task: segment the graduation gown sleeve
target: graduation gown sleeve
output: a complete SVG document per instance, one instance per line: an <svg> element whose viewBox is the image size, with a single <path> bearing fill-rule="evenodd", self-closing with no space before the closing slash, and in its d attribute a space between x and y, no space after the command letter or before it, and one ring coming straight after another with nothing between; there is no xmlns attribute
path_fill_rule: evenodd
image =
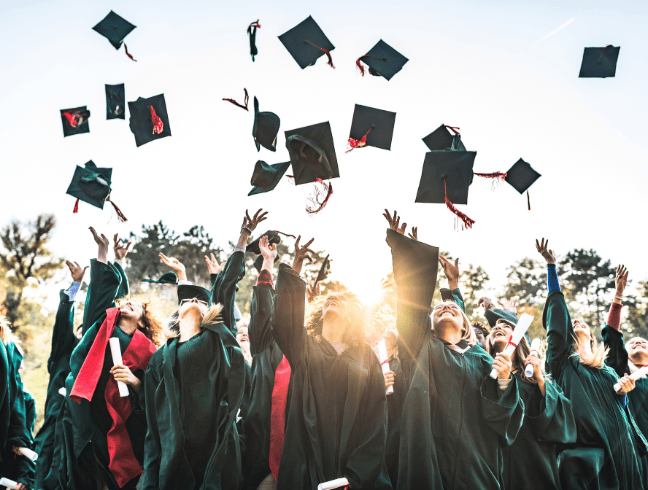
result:
<svg viewBox="0 0 648 490"><path fill-rule="evenodd" d="M441 288L440 290L441 296L443 301L452 301L458 304L464 313L466 312L465 307L465 302L463 298L462 294L459 288L451 290L446 288Z"/></svg>
<svg viewBox="0 0 648 490"><path fill-rule="evenodd" d="M160 348L153 356L146 371L143 388L147 423L147 430L145 441L144 457L142 483L141 490L157 490L159 487L159 483L161 452L161 444L158 423L155 393L162 376L161 370L162 352Z"/></svg>
<svg viewBox="0 0 648 490"><path fill-rule="evenodd" d="M252 356L257 355L272 345L274 341L271 322L273 309L274 297L274 290L271 286L265 285L257 285L253 287L253 296L250 308L250 321L248 327L248 333L250 340L250 347Z"/></svg>
<svg viewBox="0 0 648 490"><path fill-rule="evenodd" d="M92 258L90 269L90 281L85 304L82 330L84 334L97 322L101 323L105 317L105 310L115 306L115 300L119 298L121 293L128 290L128 287L122 284L126 281L125 276L122 268L108 263L103 263Z"/></svg>
<svg viewBox="0 0 648 490"><path fill-rule="evenodd" d="M557 383L550 378L546 378L545 385L546 393L543 397L536 384L531 394L525 401L526 416L525 421L529 426L538 441L556 444L568 444L576 442L577 431L571 403L565 396Z"/></svg>
<svg viewBox="0 0 648 490"><path fill-rule="evenodd" d="M53 370L57 362L65 356L69 356L78 341L74 334L73 328L74 326L74 306L75 302L70 300L64 290L60 290L60 301L56 316L52 334L51 352L48 361L48 370L50 377L54 374Z"/></svg>
<svg viewBox="0 0 648 490"><path fill-rule="evenodd" d="M485 421L489 428L499 435L503 445L509 445L513 443L522 425L524 414L524 405L521 401L518 390L517 379L513 376L509 385L503 393L500 392L497 381L487 376L482 383L481 389L482 403L482 414Z"/></svg>
<svg viewBox="0 0 648 490"><path fill-rule="evenodd" d="M280 264L276 287L275 306L273 321L274 338L287 359L291 367L297 366L304 358L308 333L304 327L306 284L292 268L285 264Z"/></svg>
<svg viewBox="0 0 648 490"><path fill-rule="evenodd" d="M240 251L235 251L229 258L223 270L215 278L212 285L212 304L222 304L221 316L225 325L236 335L236 323L234 317L234 308L236 293L238 289L238 282L245 276L244 252Z"/></svg>
<svg viewBox="0 0 648 490"><path fill-rule="evenodd" d="M543 325L547 331L547 338L546 365L553 378L557 379L562 372L565 363L573 350L573 328L563 293L558 290L549 292L546 303L543 315Z"/></svg>

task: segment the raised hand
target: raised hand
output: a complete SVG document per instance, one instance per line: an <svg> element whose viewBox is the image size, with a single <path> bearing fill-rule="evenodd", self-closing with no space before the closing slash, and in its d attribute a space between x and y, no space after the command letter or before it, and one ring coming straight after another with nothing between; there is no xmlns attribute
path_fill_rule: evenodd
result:
<svg viewBox="0 0 648 490"><path fill-rule="evenodd" d="M460 275L458 266L459 262L458 258L456 259L454 264L450 261L441 255L439 255L439 261L448 280L450 290L456 289L458 286L459 275Z"/></svg>
<svg viewBox="0 0 648 490"><path fill-rule="evenodd" d="M510 378L510 374L512 366L511 360L509 356L506 356L503 352L499 352L495 357L492 367L497 371L498 375L498 379L502 379L505 380Z"/></svg>
<svg viewBox="0 0 648 490"><path fill-rule="evenodd" d="M174 258L170 258L166 257L163 253L159 253L159 255L161 262L175 272L177 276L179 281L186 281L187 279L185 267L178 259Z"/></svg>
<svg viewBox="0 0 648 490"><path fill-rule="evenodd" d="M94 239L98 246L98 253L97 260L103 263L107 263L107 259L109 244L110 242L104 234L98 234L94 228L90 226L90 230L92 234Z"/></svg>
<svg viewBox="0 0 648 490"><path fill-rule="evenodd" d="M478 306L483 306L485 310L490 309L495 309L495 306L491 299L487 297L481 297L478 302Z"/></svg>
<svg viewBox="0 0 648 490"><path fill-rule="evenodd" d="M273 264L275 259L277 255L277 248L275 244L270 244L269 241L268 236L265 235L261 237L259 243L259 247L261 254L263 257L265 262L269 260Z"/></svg>
<svg viewBox="0 0 648 490"><path fill-rule="evenodd" d="M386 208L383 214L387 221L388 221L390 229L399 233L403 235L407 227L407 223L403 223L400 227L400 216L397 215L397 211L395 209L393 217L392 217Z"/></svg>
<svg viewBox="0 0 648 490"><path fill-rule="evenodd" d="M505 310L517 314L517 310L518 300L514 298L510 300L506 299L502 299L498 300L499 305Z"/></svg>
<svg viewBox="0 0 648 490"><path fill-rule="evenodd" d="M536 239L536 247L537 251L541 254L548 264L555 264L555 258L554 254L552 250L548 249L548 240L542 238L540 242Z"/></svg>
<svg viewBox="0 0 648 490"><path fill-rule="evenodd" d="M117 233L113 237L114 242L114 246L113 246L115 257L117 261L123 260L127 254L129 249L131 245L130 241L124 245L121 244L121 238L120 240Z"/></svg>
<svg viewBox="0 0 648 490"><path fill-rule="evenodd" d="M625 289L627 285L628 278L628 274L629 274L628 270L623 264L617 267L615 279L616 292L616 296L620 299L623 295Z"/></svg>
<svg viewBox="0 0 648 490"><path fill-rule="evenodd" d="M89 267L87 266L83 268L76 262L71 262L66 259L66 264L68 267L72 276L73 281L76 282L81 283L84 276L86 269Z"/></svg>
<svg viewBox="0 0 648 490"><path fill-rule="evenodd" d="M219 264L212 252L209 257L204 255L204 258L208 267L210 274L218 274L222 271L225 266L225 262Z"/></svg>
<svg viewBox="0 0 648 490"><path fill-rule="evenodd" d="M313 290L312 283L307 285L307 292L308 302L310 302L314 301L316 297L320 295L320 285L319 281Z"/></svg>
<svg viewBox="0 0 648 490"><path fill-rule="evenodd" d="M301 237L299 234L295 242L295 255L292 267L295 272L300 273L302 268L303 263L306 258L311 258L307 255L310 253L314 253L311 249L307 248L314 242L314 238L307 242L304 246L300 247L299 244Z"/></svg>
<svg viewBox="0 0 648 490"><path fill-rule="evenodd" d="M412 227L412 232L408 234L408 237L416 241L418 241L417 231L417 227Z"/></svg>
<svg viewBox="0 0 648 490"><path fill-rule="evenodd" d="M259 209L251 219L246 209L245 218L244 216L242 228L249 230L250 232L254 231L259 223L267 219L266 215L269 213L266 210L264 213L263 209Z"/></svg>

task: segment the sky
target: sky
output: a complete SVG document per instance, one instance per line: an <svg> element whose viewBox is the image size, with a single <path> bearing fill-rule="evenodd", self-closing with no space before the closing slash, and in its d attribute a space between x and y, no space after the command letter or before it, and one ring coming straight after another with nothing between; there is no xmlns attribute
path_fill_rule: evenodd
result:
<svg viewBox="0 0 648 490"><path fill-rule="evenodd" d="M398 210L408 224L418 226L419 239L486 269L495 284L503 282L509 264L535 253L534 238L547 237L558 256L574 248L594 249L614 263L625 263L636 280L648 278L645 256L648 157L647 120L648 38L645 33L648 13L647 1L328 1L218 2L1 0L0 5L0 91L4 116L0 120L0 226L12 219L29 220L44 212L56 214L58 222L51 248L57 256L86 263L97 251L87 227L124 236L161 220L179 233L201 223L220 245L237 239L245 210L267 209L270 215L260 227L315 238L314 247L332 255L332 276L368 300L379 291L379 280L391 270L391 255L385 240L383 209ZM457 206L476 222L472 230L455 231L453 215L442 205L414 203L426 149L421 139L442 124L459 126L466 149L477 151L474 172L505 171L521 157L543 175L530 189L531 211L527 210L526 199L505 183L493 191L489 180L474 179L467 206ZM282 132L326 121L331 123L340 170L329 205L313 218L304 211L310 186L294 186L284 178L273 192L248 197L252 169L259 158L270 164L289 161ZM105 120L105 84L125 83L127 102L164 93L172 136L137 148L127 120ZM99 167L113 167L112 197L129 219L120 224L109 205L102 211L81 202L79 214L72 214L75 199L65 193L75 168L92 159ZM344 154L355 103L397 112L391 152L369 147ZM322 56L316 65L301 70L277 38L311 14L333 44L334 71ZM251 135L253 115L221 100L227 96L241 101L244 88L259 99L261 110L275 112L282 120L276 152L257 151ZM354 61L382 39L410 59L392 80L360 75ZM610 44L621 47L615 79L578 79L583 47L600 47ZM91 28L112 10L138 27L125 39L136 64ZM85 105L91 110L90 133L63 138L60 110ZM258 57L251 62L246 27L258 18L262 27L257 32Z"/></svg>

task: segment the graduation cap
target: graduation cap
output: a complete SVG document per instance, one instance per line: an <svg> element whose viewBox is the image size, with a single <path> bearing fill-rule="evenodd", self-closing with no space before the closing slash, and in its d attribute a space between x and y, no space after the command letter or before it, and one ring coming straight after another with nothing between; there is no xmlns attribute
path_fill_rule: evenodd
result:
<svg viewBox="0 0 648 490"><path fill-rule="evenodd" d="M250 47L250 52L253 62L255 61L255 57L258 53L256 45L256 32L257 28L261 28L261 26L258 19L257 21L253 22L248 26L247 31L249 37Z"/></svg>
<svg viewBox="0 0 648 490"><path fill-rule="evenodd" d="M369 52L356 60L356 65L364 77L364 69L362 62L369 66L369 74L376 76L381 76L389 81L395 74L399 72L409 60L390 46L381 39Z"/></svg>
<svg viewBox="0 0 648 490"><path fill-rule="evenodd" d="M89 133L89 123L90 111L87 110L87 106L84 106L75 108L60 110L63 127L64 137L85 133Z"/></svg>
<svg viewBox="0 0 648 490"><path fill-rule="evenodd" d="M178 286L177 290L178 300L178 304L181 304L183 300L187 300L196 299L205 302L209 306L211 306L212 295L210 291L205 288L196 285L190 284L182 284Z"/></svg>
<svg viewBox="0 0 648 490"><path fill-rule="evenodd" d="M327 179L340 177L331 129L329 122L325 122L285 132L286 142L294 175L296 185L305 184Z"/></svg>
<svg viewBox="0 0 648 490"><path fill-rule="evenodd" d="M124 38L137 27L130 23L111 10L109 14L93 28L96 32L107 38L110 43L118 50L124 43L125 52L131 60L136 61L129 53L126 44L123 42Z"/></svg>
<svg viewBox="0 0 648 490"><path fill-rule="evenodd" d="M356 148L371 146L382 149L390 150L394 127L395 123L396 113L360 105L356 104L354 111L350 133L348 141L350 148L347 153Z"/></svg>
<svg viewBox="0 0 648 490"><path fill-rule="evenodd" d="M165 273L157 280L153 279L143 279L142 282L147 282L155 284L159 284L178 285L178 280L176 274L170 271Z"/></svg>
<svg viewBox="0 0 648 490"><path fill-rule="evenodd" d="M119 208L110 199L111 186L112 168L100 168L96 166L94 162L91 160L82 167L77 166L74 173L71 183L65 193L77 198L74 208L73 213L78 213L79 201L83 201L96 207L102 210L106 201L110 202L113 206L119 218L122 222L127 220Z"/></svg>
<svg viewBox="0 0 648 490"><path fill-rule="evenodd" d="M145 99L141 97L136 101L128 103L130 115L129 124L131 130L135 136L136 146L138 147L151 141L166 137L171 135L164 93Z"/></svg>
<svg viewBox="0 0 648 490"><path fill-rule="evenodd" d="M330 269L329 255L327 255L322 264L312 288L314 290L318 283L326 278Z"/></svg>
<svg viewBox="0 0 648 490"><path fill-rule="evenodd" d="M502 309L488 309L488 307L485 311L485 316L491 328L495 326L498 320L504 320L516 326L519 320L518 316L514 313L510 311Z"/></svg>
<svg viewBox="0 0 648 490"><path fill-rule="evenodd" d="M254 107L255 115L253 127L253 135L258 152L261 146L271 151L276 151L276 142L280 124L280 119L276 114L269 112L260 112L257 98L255 95L254 100Z"/></svg>
<svg viewBox="0 0 648 490"><path fill-rule="evenodd" d="M456 149L465 151L465 147L461 141L459 130L461 128L449 126L442 124L441 126L427 136L423 138L423 141L429 149L430 151Z"/></svg>
<svg viewBox="0 0 648 490"><path fill-rule="evenodd" d="M260 160L256 162L251 181L251 185L254 186L248 195L254 195L271 191L275 188L287 170L291 163L289 162L274 164L270 165L263 161Z"/></svg>
<svg viewBox="0 0 648 490"><path fill-rule="evenodd" d="M527 192L528 209L530 210L530 199L528 191L530 187L541 175L531 167L529 163L520 158L506 173L505 180L508 183L521 194Z"/></svg>
<svg viewBox="0 0 648 490"><path fill-rule="evenodd" d="M251 252L259 256L261 253L259 245L260 240L263 236L267 236L268 238L269 245L273 244L277 245L281 243L281 238L278 232L273 230L270 230L265 233L247 245L246 250L247 252Z"/></svg>
<svg viewBox="0 0 648 490"><path fill-rule="evenodd" d="M329 66L335 69L330 52L335 48L315 21L310 15L308 18L290 30L279 36L279 39L295 60L302 69L313 65L322 55L326 54Z"/></svg>
<svg viewBox="0 0 648 490"><path fill-rule="evenodd" d="M585 48L580 71L579 77L584 78L600 78L615 77L616 66L620 48L609 45L603 48Z"/></svg>
<svg viewBox="0 0 648 490"><path fill-rule="evenodd" d="M445 203L449 210L463 222L463 227L470 228L475 222L456 208L454 204L467 204L469 187L473 179L473 168L476 152L470 151L433 151L426 153L420 182L415 202L424 203Z"/></svg>
<svg viewBox="0 0 648 490"><path fill-rule="evenodd" d="M108 120L113 119L125 119L125 88L123 82L122 84L112 85L106 84L105 87L106 96L107 118Z"/></svg>

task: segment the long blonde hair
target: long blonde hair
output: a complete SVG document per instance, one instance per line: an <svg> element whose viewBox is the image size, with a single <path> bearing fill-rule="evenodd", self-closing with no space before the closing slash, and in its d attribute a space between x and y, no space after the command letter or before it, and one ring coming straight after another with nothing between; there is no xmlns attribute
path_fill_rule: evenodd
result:
<svg viewBox="0 0 648 490"><path fill-rule="evenodd" d="M460 308L459 308L462 318L462 335L461 340L464 340L471 347L477 343L477 339L472 327L471 323L464 311ZM449 303L458 306L456 302L452 301L444 301L439 303L434 307L436 308L442 304ZM432 326L434 326L434 322L432 319Z"/></svg>
<svg viewBox="0 0 648 490"><path fill-rule="evenodd" d="M589 367L600 369L603 367L605 359L607 358L610 349L603 344L599 344L593 335L590 328L590 343L591 353L589 354L581 353L582 346L578 337L574 334L574 354L571 356L579 356L579 362Z"/></svg>
<svg viewBox="0 0 648 490"><path fill-rule="evenodd" d="M179 315L180 305L171 315L165 324L164 331L165 337L168 339L179 337L180 333L179 324L180 326L180 320ZM222 309L222 305L217 304L211 306L202 316L200 325L201 329L204 325L218 323L222 322L222 318L220 314Z"/></svg>
<svg viewBox="0 0 648 490"><path fill-rule="evenodd" d="M8 344L7 343L10 339L11 331L10 329L11 325L9 321L4 316L0 317L0 340L1 340L3 344Z"/></svg>

